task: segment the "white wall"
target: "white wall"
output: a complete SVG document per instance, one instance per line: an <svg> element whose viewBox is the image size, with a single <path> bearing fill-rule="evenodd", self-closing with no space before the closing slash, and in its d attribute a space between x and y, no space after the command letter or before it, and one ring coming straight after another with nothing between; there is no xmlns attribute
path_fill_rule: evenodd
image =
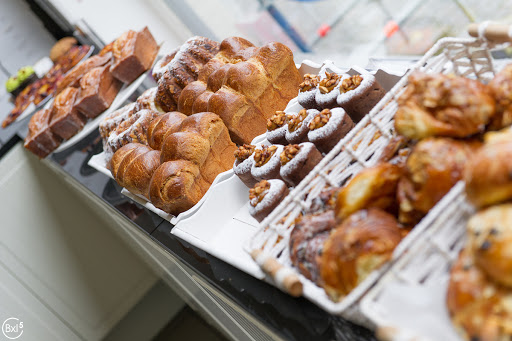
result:
<svg viewBox="0 0 512 341"><path fill-rule="evenodd" d="M73 23L80 19L84 19L99 36L106 42L112 41L125 31L129 29L133 29L138 30L147 25L159 43L164 42L161 52L166 52L171 50L185 41L191 34L168 7L160 0L48 0Z"/></svg>

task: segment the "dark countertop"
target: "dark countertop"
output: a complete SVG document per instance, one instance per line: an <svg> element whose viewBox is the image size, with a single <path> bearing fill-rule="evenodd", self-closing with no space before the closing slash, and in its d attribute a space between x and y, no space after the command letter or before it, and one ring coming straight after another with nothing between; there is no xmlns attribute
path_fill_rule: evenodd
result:
<svg viewBox="0 0 512 341"><path fill-rule="evenodd" d="M295 298L264 282L253 277L193 246L171 234L172 224L122 195L120 186L112 179L90 167L87 163L91 157L102 151L102 143L97 129L88 136L64 152L51 154L48 161L55 163L87 189L121 213L149 235L156 243L160 243L168 252L175 256L200 275L205 280L229 297L241 307L269 328L286 339L301 340L375 340L373 333L366 329L329 314L325 312L312 303L303 298ZM19 136L14 135L9 143L13 144L25 135L26 127L20 127Z"/></svg>

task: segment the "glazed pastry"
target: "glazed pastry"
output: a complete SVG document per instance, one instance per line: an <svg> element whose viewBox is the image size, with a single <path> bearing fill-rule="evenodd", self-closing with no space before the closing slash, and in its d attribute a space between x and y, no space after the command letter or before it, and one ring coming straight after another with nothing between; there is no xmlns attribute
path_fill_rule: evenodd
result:
<svg viewBox="0 0 512 341"><path fill-rule="evenodd" d="M512 288L512 254L510 251L510 246L512 242L512 204L509 203L487 208L473 215L468 222L468 245L469 249L474 256L476 264L493 280L502 285Z"/></svg>
<svg viewBox="0 0 512 341"><path fill-rule="evenodd" d="M281 164L280 172L281 178L287 182L291 186L297 186L322 159L322 155L318 150L313 143L305 142L298 145L288 145L284 147L280 156Z"/></svg>
<svg viewBox="0 0 512 341"><path fill-rule="evenodd" d="M311 142L315 144L318 149L323 153L327 153L354 127L354 123L342 108L336 108L332 109L324 109L311 120L309 124L309 130L307 139Z"/></svg>
<svg viewBox="0 0 512 341"><path fill-rule="evenodd" d="M158 116L152 120L147 130L147 139L148 145L152 148L156 150L161 150L165 138L171 134L179 131L182 123L187 116L181 113L177 112L171 112Z"/></svg>
<svg viewBox="0 0 512 341"><path fill-rule="evenodd" d="M347 76L343 78L339 87L340 94L337 98L337 104L344 109L354 122L359 122L380 100L385 95L385 91L376 80L374 76L362 69L358 69L359 75Z"/></svg>
<svg viewBox="0 0 512 341"><path fill-rule="evenodd" d="M157 91L157 87L153 87L146 90L138 97L136 103L135 108L136 112L141 110L146 109L159 112L163 112L160 108L155 105L155 99Z"/></svg>
<svg viewBox="0 0 512 341"><path fill-rule="evenodd" d="M324 244L323 252L320 262L320 276L326 292L333 301L338 301L347 295L369 275L391 259L393 251L405 234L393 216L377 208L358 211L350 216L334 229Z"/></svg>
<svg viewBox="0 0 512 341"><path fill-rule="evenodd" d="M328 237L332 229L336 228L336 221L334 213L331 209L318 214L311 214L303 216L296 221L295 225L290 235L289 244L290 258L292 263L299 271L303 275L314 282L318 283L320 276L320 261L323 251L324 244Z"/></svg>
<svg viewBox="0 0 512 341"><path fill-rule="evenodd" d="M267 120L267 127L266 138L270 143L275 144L287 144L287 141L285 137L286 133L288 129L287 114L283 111L277 111L274 115Z"/></svg>
<svg viewBox="0 0 512 341"><path fill-rule="evenodd" d="M472 154L480 147L480 143L454 140L449 138L427 138L419 142L412 151L406 163L406 174L399 180L397 196L399 203L399 221L404 224L413 225L420 221L437 202L461 179L465 167Z"/></svg>
<svg viewBox="0 0 512 341"><path fill-rule="evenodd" d="M492 130L497 130L512 125L512 63L503 68L500 72L495 75L494 79L489 82L488 86L491 96L496 100L496 112L490 123L488 128Z"/></svg>
<svg viewBox="0 0 512 341"><path fill-rule="evenodd" d="M286 196L289 192L285 183L281 180L275 179L263 180L257 183L254 187L250 189L249 196L249 213L259 222L263 221L278 205Z"/></svg>
<svg viewBox="0 0 512 341"><path fill-rule="evenodd" d="M53 134L54 134L65 140L70 138L83 128L86 121L85 117L79 113L75 105L76 98L78 97L79 89L68 87L55 98L52 108L51 118L49 126Z"/></svg>
<svg viewBox="0 0 512 341"><path fill-rule="evenodd" d="M322 109L333 108L337 106L336 100L339 94L340 94L338 85L339 85L343 75L341 75L334 73L325 72L325 77L319 81L317 89L315 95L315 100L318 107Z"/></svg>
<svg viewBox="0 0 512 341"><path fill-rule="evenodd" d="M120 90L122 86L121 82L113 77L109 70L109 66L102 66L104 67L95 68L90 71L80 79L80 91L75 104L78 111L88 118L94 118L109 108Z"/></svg>
<svg viewBox="0 0 512 341"><path fill-rule="evenodd" d="M130 30L122 34L113 44L112 48L113 58L113 62L110 70L113 76L124 83L130 83L137 79L141 74L150 69L157 54L159 48L154 38L146 26L139 32Z"/></svg>
<svg viewBox="0 0 512 341"><path fill-rule="evenodd" d="M305 74L302 82L299 86L299 92L297 98L299 104L303 107L307 109L315 109L318 107L315 98L319 81L320 81L320 77L316 75L309 74Z"/></svg>
<svg viewBox="0 0 512 341"><path fill-rule="evenodd" d="M481 207L506 201L512 199L512 179L510 175L512 174L512 132L508 131L501 133L487 133L485 136L487 141L482 148L474 153L469 161L464 174L464 179L466 182L466 193L469 200L478 207Z"/></svg>
<svg viewBox="0 0 512 341"><path fill-rule="evenodd" d="M317 109L311 109L307 110L303 109L296 114L291 114L287 116L288 124L288 129L285 134L285 137L289 144L297 144L303 142L308 142L307 138L309 130L309 124L314 117L319 113Z"/></svg>
<svg viewBox="0 0 512 341"><path fill-rule="evenodd" d="M49 125L51 110L49 109L42 109L35 113L31 118L28 125L28 134L25 140L24 147L29 150L40 158L44 158L56 149L57 149L61 142L62 141L60 137L53 134L50 129Z"/></svg>
<svg viewBox="0 0 512 341"><path fill-rule="evenodd" d="M398 109L395 115L395 128L398 133L412 139L422 139L430 136L467 137L482 132L493 116L495 111L494 99L489 95L486 87L478 81L450 75L436 74L436 75L414 72L409 77L409 83L405 91L398 99Z"/></svg>
<svg viewBox="0 0 512 341"><path fill-rule="evenodd" d="M512 314L510 307L510 296L512 292L492 282L479 267L475 265L472 254L467 250L463 250L460 254L451 271L446 300L448 309L453 323L457 330L464 340L479 340L483 341L510 340L512 336L512 330L511 326Z"/></svg>
<svg viewBox="0 0 512 341"><path fill-rule="evenodd" d="M360 210L372 207L376 207L387 211L391 213L396 213L397 207L397 201L396 197L398 184L400 179L404 174L404 170L402 167L388 163L381 163L372 167L364 169L352 178L345 187L340 190L336 202L336 214L338 218L342 220L354 213Z"/></svg>
<svg viewBox="0 0 512 341"><path fill-rule="evenodd" d="M251 172L252 175L256 180L281 179L280 172L281 163L280 160L280 156L283 150L283 145L272 145L270 146L261 146L260 148L256 148L254 152L254 164L252 165Z"/></svg>
<svg viewBox="0 0 512 341"><path fill-rule="evenodd" d="M251 169L254 163L254 155L255 145L250 145L245 144L239 147L235 152L235 161L233 167L234 172L247 187L251 188L256 184L257 180L253 177L251 173Z"/></svg>

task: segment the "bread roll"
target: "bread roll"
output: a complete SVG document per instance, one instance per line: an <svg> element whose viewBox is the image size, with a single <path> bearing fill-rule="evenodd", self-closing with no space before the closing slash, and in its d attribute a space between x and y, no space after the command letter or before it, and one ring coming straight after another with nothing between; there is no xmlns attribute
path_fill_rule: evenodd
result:
<svg viewBox="0 0 512 341"><path fill-rule="evenodd" d="M332 300L338 301L348 294L370 274L391 259L393 251L404 235L404 230L400 228L395 218L391 215L377 208L372 208L356 212L345 220L334 230L324 244L323 252L320 262L320 273L324 288Z"/></svg>
<svg viewBox="0 0 512 341"><path fill-rule="evenodd" d="M141 145L138 143L130 143L120 148L112 157L107 167L111 170L112 175L116 180L117 176L118 170L121 163L125 156L132 152Z"/></svg>
<svg viewBox="0 0 512 341"><path fill-rule="evenodd" d="M412 139L422 139L430 136L467 137L482 132L495 113L495 104L486 87L478 81L452 75L434 74L427 74L416 71L409 76L409 84L398 100L398 109L395 116L395 128L398 133Z"/></svg>
<svg viewBox="0 0 512 341"><path fill-rule="evenodd" d="M167 136L175 132L179 131L182 123L186 116L181 113L177 112L172 112L159 116L152 120L147 130L147 140L150 147L156 150L161 150L163 142Z"/></svg>
<svg viewBox="0 0 512 341"><path fill-rule="evenodd" d="M469 249L474 256L476 264L487 273L490 278L498 283L512 288L512 254L510 251L512 243L512 204L509 203L487 208L472 216L468 222L468 235L469 239L468 243Z"/></svg>
<svg viewBox="0 0 512 341"><path fill-rule="evenodd" d="M126 187L124 174L127 168L135 158L152 150L148 146L138 143L134 143L135 146L125 151L122 151L120 156L115 158L113 157L111 161L112 174L121 187Z"/></svg>

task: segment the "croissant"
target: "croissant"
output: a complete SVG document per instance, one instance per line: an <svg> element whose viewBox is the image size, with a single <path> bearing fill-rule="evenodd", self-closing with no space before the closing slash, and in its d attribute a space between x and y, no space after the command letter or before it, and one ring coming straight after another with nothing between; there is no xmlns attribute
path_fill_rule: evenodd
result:
<svg viewBox="0 0 512 341"><path fill-rule="evenodd" d="M433 75L414 71L409 77L409 84L398 100L398 109L395 115L395 128L398 133L412 139L421 139L431 136L442 136L463 138L483 131L485 127L495 114L495 104L486 87L478 81L452 75L437 74Z"/></svg>

